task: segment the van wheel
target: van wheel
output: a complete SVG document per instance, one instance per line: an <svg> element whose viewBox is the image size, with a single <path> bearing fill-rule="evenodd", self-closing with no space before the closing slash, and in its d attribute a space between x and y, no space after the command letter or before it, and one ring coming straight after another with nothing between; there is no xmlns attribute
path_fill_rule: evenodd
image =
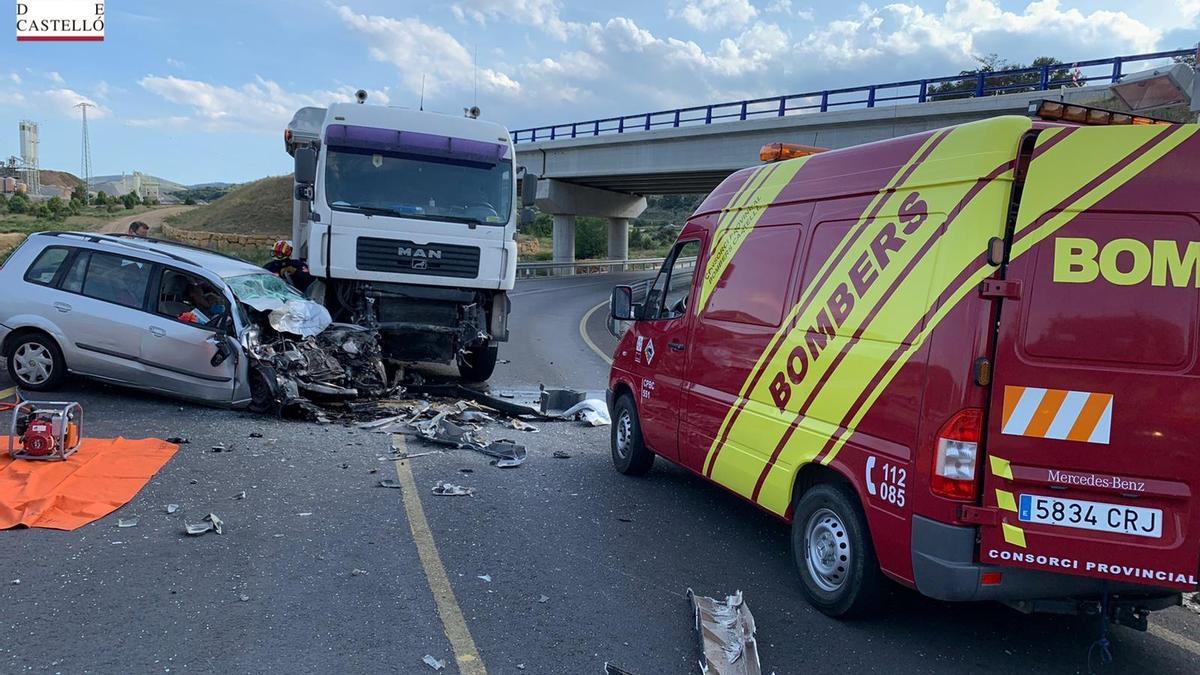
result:
<svg viewBox="0 0 1200 675"><path fill-rule="evenodd" d="M635 405L628 394L622 394L617 400L615 407L615 417L610 434L610 438L614 467L622 474L636 476L645 475L653 465L655 455L645 446L640 428L640 424Z"/></svg>
<svg viewBox="0 0 1200 675"><path fill-rule="evenodd" d="M20 388L36 391L49 391L57 389L63 382L67 374L66 364L61 351L55 341L45 334L34 332L29 332L15 338L10 342L7 364L9 375Z"/></svg>
<svg viewBox="0 0 1200 675"><path fill-rule="evenodd" d="M459 372L462 379L472 382L483 382L490 378L493 373L498 360L498 346L489 342L485 342L479 345L468 348L458 359L457 363Z"/></svg>
<svg viewBox="0 0 1200 675"><path fill-rule="evenodd" d="M858 500L845 486L823 483L806 491L794 507L792 529L792 549L806 599L822 613L835 618L846 618L868 614L878 608L887 589Z"/></svg>

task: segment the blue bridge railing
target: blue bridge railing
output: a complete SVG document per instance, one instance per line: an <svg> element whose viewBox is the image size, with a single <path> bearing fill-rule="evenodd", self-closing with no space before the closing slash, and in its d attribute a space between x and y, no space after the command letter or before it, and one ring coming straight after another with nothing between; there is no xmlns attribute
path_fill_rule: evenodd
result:
<svg viewBox="0 0 1200 675"><path fill-rule="evenodd" d="M973 74L964 74L846 88L825 90L643 113L515 130L510 133L514 143L543 141L626 133L664 128L707 125L724 121L779 117L807 112L822 112L845 108L871 108L894 102L923 103L929 101L979 97L994 94L1043 91L1065 86L1074 87L1096 82L1116 82L1121 79L1124 65L1196 54L1192 48Z"/></svg>

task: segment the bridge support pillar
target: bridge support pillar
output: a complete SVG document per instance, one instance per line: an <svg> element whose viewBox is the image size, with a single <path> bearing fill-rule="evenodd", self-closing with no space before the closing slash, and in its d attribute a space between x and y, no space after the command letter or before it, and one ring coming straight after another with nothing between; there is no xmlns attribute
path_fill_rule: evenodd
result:
<svg viewBox="0 0 1200 675"><path fill-rule="evenodd" d="M557 263L565 263L569 264L575 262L575 231L576 223L574 214L552 214L553 228L552 232L553 246L553 261ZM573 274L573 268L565 267L554 270L558 274Z"/></svg>
<svg viewBox="0 0 1200 675"><path fill-rule="evenodd" d="M575 261L575 216L591 216L609 219L608 238L608 252L610 259L628 259L628 242L629 220L640 215L646 209L646 201L643 196L594 188L551 179L538 181L536 204L538 209L553 216L554 262L570 263ZM560 273L568 271L563 268Z"/></svg>
<svg viewBox="0 0 1200 675"><path fill-rule="evenodd" d="M629 234L630 224L628 218L618 217L609 217L608 222L608 259L613 260L629 260Z"/></svg>

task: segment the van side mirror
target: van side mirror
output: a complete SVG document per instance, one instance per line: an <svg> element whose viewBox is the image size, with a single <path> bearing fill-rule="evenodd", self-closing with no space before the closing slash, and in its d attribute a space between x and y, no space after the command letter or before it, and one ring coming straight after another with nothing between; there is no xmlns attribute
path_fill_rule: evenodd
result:
<svg viewBox="0 0 1200 675"><path fill-rule="evenodd" d="M636 319L632 298L632 288L627 285L621 285L613 288L610 300L610 314L612 319L619 321L631 321Z"/></svg>
<svg viewBox="0 0 1200 675"><path fill-rule="evenodd" d="M519 220L519 224L524 227L527 227L533 224L535 220L535 216L533 210L529 208L522 208L520 211Z"/></svg>
<svg viewBox="0 0 1200 675"><path fill-rule="evenodd" d="M306 185L310 186L315 183L317 160L317 154L316 150L310 147L301 147L296 150L294 156L295 164L294 168L295 182L298 185Z"/></svg>
<svg viewBox="0 0 1200 675"><path fill-rule="evenodd" d="M521 180L521 204L525 207L530 207L535 204L537 196L537 187L539 176L526 171Z"/></svg>

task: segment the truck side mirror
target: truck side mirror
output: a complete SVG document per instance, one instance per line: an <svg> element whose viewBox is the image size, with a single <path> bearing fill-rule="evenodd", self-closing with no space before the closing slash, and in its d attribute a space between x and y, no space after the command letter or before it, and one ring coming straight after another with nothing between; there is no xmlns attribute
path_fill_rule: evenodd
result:
<svg viewBox="0 0 1200 675"><path fill-rule="evenodd" d="M621 285L613 288L610 301L610 312L611 318L617 321L629 321L636 320L632 298L632 288L627 285Z"/></svg>
<svg viewBox="0 0 1200 675"><path fill-rule="evenodd" d="M521 204L525 207L530 207L535 204L537 196L537 184L540 177L527 171L521 179Z"/></svg>
<svg viewBox="0 0 1200 675"><path fill-rule="evenodd" d="M298 185L307 185L311 186L315 183L317 160L317 153L312 147L301 147L296 150L294 155L295 165L294 171L295 175L295 183Z"/></svg>
<svg viewBox="0 0 1200 675"><path fill-rule="evenodd" d="M522 208L520 211L519 220L519 224L524 227L527 227L533 224L535 220L535 216L533 210L528 208Z"/></svg>

